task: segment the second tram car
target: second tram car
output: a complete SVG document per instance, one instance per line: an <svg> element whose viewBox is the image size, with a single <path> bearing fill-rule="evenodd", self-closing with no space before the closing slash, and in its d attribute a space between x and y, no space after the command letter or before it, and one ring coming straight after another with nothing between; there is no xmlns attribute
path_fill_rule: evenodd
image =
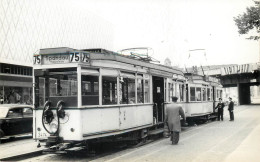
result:
<svg viewBox="0 0 260 162"><path fill-rule="evenodd" d="M141 60L135 57L126 56L102 49L90 49L78 50L65 47L55 48L41 49L39 54L34 55L34 99L33 138L43 144L56 150L62 150L79 144L86 145L90 144L94 141L104 139L104 137L113 139L125 137L127 139L145 139L148 135L158 131L159 128L163 130L164 122L164 108L172 103L171 97L176 95L183 106L188 117L208 115L214 112L213 107L213 96L217 91L213 82L197 81L193 78L185 77L184 73L179 69L152 63ZM203 102L209 101L211 104L204 103L198 104L199 100Z"/></svg>

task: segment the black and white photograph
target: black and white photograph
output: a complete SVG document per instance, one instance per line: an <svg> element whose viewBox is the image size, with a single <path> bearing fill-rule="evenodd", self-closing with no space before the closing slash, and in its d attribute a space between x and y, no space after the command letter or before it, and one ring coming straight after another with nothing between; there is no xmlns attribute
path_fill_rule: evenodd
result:
<svg viewBox="0 0 260 162"><path fill-rule="evenodd" d="M49 161L132 162L260 162L260 0L254 0L56 0L0 0L0 161L17 161L32 162Z"/></svg>

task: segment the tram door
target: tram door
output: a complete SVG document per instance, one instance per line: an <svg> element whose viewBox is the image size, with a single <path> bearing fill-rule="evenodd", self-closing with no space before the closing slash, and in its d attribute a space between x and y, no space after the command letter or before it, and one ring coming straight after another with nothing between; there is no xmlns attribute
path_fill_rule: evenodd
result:
<svg viewBox="0 0 260 162"><path fill-rule="evenodd" d="M157 77L153 76L153 101L154 105L153 108L153 114L154 122L158 123L159 122L163 122L164 118L164 86L164 78L160 77Z"/></svg>

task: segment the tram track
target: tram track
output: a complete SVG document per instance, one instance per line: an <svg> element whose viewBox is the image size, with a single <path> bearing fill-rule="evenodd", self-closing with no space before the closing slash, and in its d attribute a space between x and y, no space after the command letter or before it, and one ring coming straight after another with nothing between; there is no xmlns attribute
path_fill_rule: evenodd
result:
<svg viewBox="0 0 260 162"><path fill-rule="evenodd" d="M152 140L147 140L146 142L142 142L132 146L124 146L121 148L105 149L105 151L99 153L93 154L87 152L87 150L83 150L78 152L71 152L64 156L76 155L80 155L80 157L85 158L90 161L94 161L100 158L102 158L108 155L118 153L116 154L120 154L116 157L127 156L125 155L129 154L133 153L139 149L146 149L150 147L152 147L161 143L169 139L167 138L160 137ZM24 161L36 158L40 158L41 156L45 156L47 155L42 152L46 150L45 149L41 149L41 150L31 152L3 158L0 158L0 161ZM186 136L186 134L190 134L190 133L202 128L214 125L218 123L217 121L211 121L204 124L201 124L193 126L185 127L182 133L180 134L183 136L182 140L188 140L186 139L193 137L191 136ZM249 107L240 107L242 108L238 110L234 113L239 114L249 109L247 108ZM228 117L228 113L225 113L224 117L226 118ZM127 153L123 153L126 151L131 151ZM55 156L54 154L50 154L50 156ZM132 151L130 150L128 149L132 149ZM152 145L147 145L150 144Z"/></svg>

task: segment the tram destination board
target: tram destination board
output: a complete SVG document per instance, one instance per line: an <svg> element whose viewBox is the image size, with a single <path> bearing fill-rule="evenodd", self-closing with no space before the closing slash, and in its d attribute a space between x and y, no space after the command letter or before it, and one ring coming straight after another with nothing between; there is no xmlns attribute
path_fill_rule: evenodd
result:
<svg viewBox="0 0 260 162"><path fill-rule="evenodd" d="M48 65L51 64L58 64L75 63L80 62L89 63L90 59L90 55L89 53L73 52L72 54L72 52L68 54L57 54L39 55L35 55L34 58L34 64Z"/></svg>

